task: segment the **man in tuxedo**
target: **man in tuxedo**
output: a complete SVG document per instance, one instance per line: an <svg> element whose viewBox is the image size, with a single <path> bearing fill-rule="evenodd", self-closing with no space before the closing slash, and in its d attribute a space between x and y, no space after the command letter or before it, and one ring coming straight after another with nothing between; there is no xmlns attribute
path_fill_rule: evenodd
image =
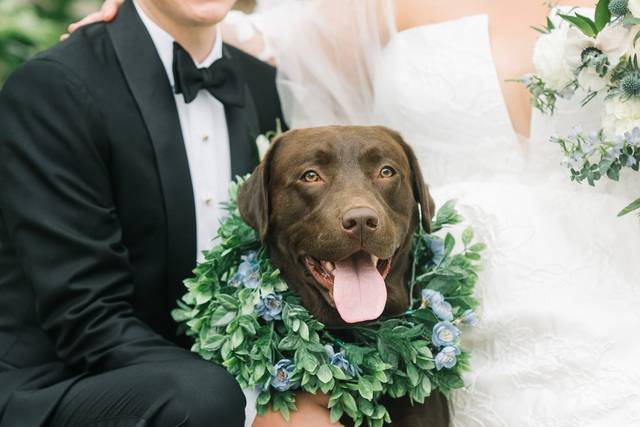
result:
<svg viewBox="0 0 640 427"><path fill-rule="evenodd" d="M182 280L189 276L199 253L209 245L220 215L217 205L224 198L232 176L250 172L258 161L255 136L273 129L281 115L273 68L223 43L215 26L232 6L233 0L128 0L113 23L99 23L77 30L69 39L29 61L12 75L0 93L0 427L71 426L242 426L246 401L236 381L222 368L201 360L188 350L188 342L178 335L169 313L183 292Z"/></svg>

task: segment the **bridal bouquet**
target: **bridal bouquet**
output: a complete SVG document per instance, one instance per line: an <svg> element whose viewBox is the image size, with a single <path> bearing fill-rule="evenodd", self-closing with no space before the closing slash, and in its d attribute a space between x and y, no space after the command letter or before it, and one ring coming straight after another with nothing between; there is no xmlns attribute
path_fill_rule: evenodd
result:
<svg viewBox="0 0 640 427"><path fill-rule="evenodd" d="M556 26L551 18L547 18L547 27L535 29L542 33L535 47L533 58L536 72L522 79L531 94L534 107L545 113L553 114L557 98L571 98L577 93L587 94L581 101L583 106L602 93L604 100L601 129L594 133L586 133L577 128L569 136L554 136L551 141L560 145L565 155L563 163L571 170L571 179L577 182L587 181L591 185L604 176L617 181L622 168L630 168L638 172L640 165L640 68L638 64L640 49L640 0L601 0L597 3L594 19L574 11L567 14L557 13L561 21ZM639 198L620 212L620 216L640 208Z"/></svg>

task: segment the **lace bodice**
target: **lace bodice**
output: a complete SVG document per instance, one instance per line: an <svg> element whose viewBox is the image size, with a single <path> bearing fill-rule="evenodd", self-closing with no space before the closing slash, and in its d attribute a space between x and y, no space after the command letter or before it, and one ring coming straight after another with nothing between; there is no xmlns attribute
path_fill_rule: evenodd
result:
<svg viewBox="0 0 640 427"><path fill-rule="evenodd" d="M522 148L512 128L500 87L492 55L488 30L488 19L486 15L476 15L435 24L424 25L396 33L385 48L381 62L375 74L374 90L376 115L389 126L399 130L414 147L423 164L427 180L432 184L455 181L485 174L493 174L497 171L513 171L522 167Z"/></svg>

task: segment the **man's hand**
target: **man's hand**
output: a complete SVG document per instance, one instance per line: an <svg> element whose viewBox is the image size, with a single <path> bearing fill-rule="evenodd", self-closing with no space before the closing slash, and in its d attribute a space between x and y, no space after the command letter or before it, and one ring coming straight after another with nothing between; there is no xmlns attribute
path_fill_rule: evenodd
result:
<svg viewBox="0 0 640 427"><path fill-rule="evenodd" d="M255 427L290 427L294 426L301 427L345 427L339 423L332 424L330 421L330 412L328 408L329 396L319 393L315 395L304 393L297 393L295 402L298 409L297 411L291 411L289 422L285 421L279 412L268 411L265 415L257 416L252 426Z"/></svg>
<svg viewBox="0 0 640 427"><path fill-rule="evenodd" d="M117 14L120 7L123 4L124 0L105 0L100 10L90 14L78 21L68 26L68 33L61 36L59 40L63 41L73 32L82 26L98 22L108 22L114 19Z"/></svg>

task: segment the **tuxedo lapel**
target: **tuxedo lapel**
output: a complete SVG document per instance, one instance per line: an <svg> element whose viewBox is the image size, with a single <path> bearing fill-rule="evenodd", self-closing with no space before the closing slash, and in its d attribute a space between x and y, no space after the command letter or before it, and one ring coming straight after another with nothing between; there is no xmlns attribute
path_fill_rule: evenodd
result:
<svg viewBox="0 0 640 427"><path fill-rule="evenodd" d="M180 283L191 274L196 258L196 226L193 190L188 162L174 97L169 80L151 38L139 17L131 0L124 3L115 21L106 27L110 36L127 83L136 101L152 142L155 155L155 159L164 197L164 207L167 223L167 256L166 263L168 284ZM173 306L177 297L182 293L182 289L173 289L169 286L169 304Z"/></svg>
<svg viewBox="0 0 640 427"><path fill-rule="evenodd" d="M258 153L255 141L259 133L259 123L255 103L248 86L245 84L244 93L245 100L243 107L225 106L225 112L229 136L232 178L236 176L242 176L253 171L258 162ZM223 55L228 59L237 61L237 58L234 59L232 50L227 46L223 44Z"/></svg>

